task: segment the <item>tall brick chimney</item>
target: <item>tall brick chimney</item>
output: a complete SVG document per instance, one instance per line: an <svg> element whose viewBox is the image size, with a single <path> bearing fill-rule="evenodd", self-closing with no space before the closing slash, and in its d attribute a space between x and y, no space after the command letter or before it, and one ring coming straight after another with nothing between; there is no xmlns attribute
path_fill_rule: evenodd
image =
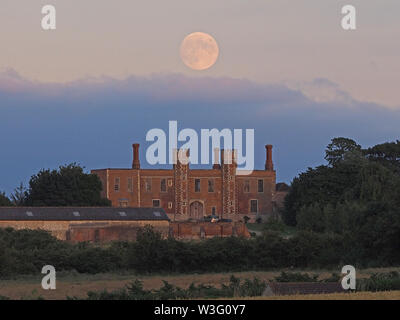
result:
<svg viewBox="0 0 400 320"><path fill-rule="evenodd" d="M237 150L227 149L228 150L221 149L221 165L228 164L232 164L236 163L237 159L236 157L237 153Z"/></svg>
<svg viewBox="0 0 400 320"><path fill-rule="evenodd" d="M221 161L221 165L223 165L225 161L224 159L225 151L224 149L221 149L220 154Z"/></svg>
<svg viewBox="0 0 400 320"><path fill-rule="evenodd" d="M265 146L266 150L266 157L265 170L269 171L273 171L274 170L273 166L272 155L272 145L267 145Z"/></svg>
<svg viewBox="0 0 400 320"><path fill-rule="evenodd" d="M134 144L132 145L133 149L133 158L132 169L140 169L139 151L139 144Z"/></svg>
<svg viewBox="0 0 400 320"><path fill-rule="evenodd" d="M219 148L214 148L214 158L213 169L221 169L221 165L219 163Z"/></svg>

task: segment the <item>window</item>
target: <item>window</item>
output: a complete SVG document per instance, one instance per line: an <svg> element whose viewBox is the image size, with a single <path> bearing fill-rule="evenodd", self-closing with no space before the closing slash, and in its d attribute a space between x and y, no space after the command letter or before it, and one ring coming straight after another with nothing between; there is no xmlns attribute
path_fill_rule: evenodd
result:
<svg viewBox="0 0 400 320"><path fill-rule="evenodd" d="M259 181L258 179L258 192L260 193L264 192L264 182L261 178Z"/></svg>
<svg viewBox="0 0 400 320"><path fill-rule="evenodd" d="M128 207L128 200L119 200L119 207L125 208Z"/></svg>
<svg viewBox="0 0 400 320"><path fill-rule="evenodd" d="M214 181L213 179L209 179L208 182L208 192L214 192Z"/></svg>
<svg viewBox="0 0 400 320"><path fill-rule="evenodd" d="M250 200L250 212L253 213L258 213L258 200Z"/></svg>
<svg viewBox="0 0 400 320"><path fill-rule="evenodd" d="M162 192L166 192L167 190L166 179L161 179L160 186L160 191Z"/></svg>
<svg viewBox="0 0 400 320"><path fill-rule="evenodd" d="M146 178L145 181L145 188L146 192L151 192L151 185L152 183L151 178Z"/></svg>
<svg viewBox="0 0 400 320"><path fill-rule="evenodd" d="M132 178L128 178L127 182L128 188L127 186L128 192L133 192L133 183Z"/></svg>
<svg viewBox="0 0 400 320"><path fill-rule="evenodd" d="M212 215L216 215L216 207L212 207Z"/></svg>
<svg viewBox="0 0 400 320"><path fill-rule="evenodd" d="M160 207L160 200L158 199L153 199L152 201L153 207L157 207L156 208Z"/></svg>
<svg viewBox="0 0 400 320"><path fill-rule="evenodd" d="M244 191L245 193L249 193L250 191L250 181L248 180L244 180Z"/></svg>
<svg viewBox="0 0 400 320"><path fill-rule="evenodd" d="M117 177L114 179L114 189L117 193L120 189L120 179L121 178Z"/></svg>
<svg viewBox="0 0 400 320"><path fill-rule="evenodd" d="M172 202L168 202L168 208L171 209L172 209L173 205L173 203Z"/></svg>
<svg viewBox="0 0 400 320"><path fill-rule="evenodd" d="M200 192L200 179L195 179L195 192Z"/></svg>
<svg viewBox="0 0 400 320"><path fill-rule="evenodd" d="M172 187L173 183L173 180L172 179L168 179L168 187Z"/></svg>

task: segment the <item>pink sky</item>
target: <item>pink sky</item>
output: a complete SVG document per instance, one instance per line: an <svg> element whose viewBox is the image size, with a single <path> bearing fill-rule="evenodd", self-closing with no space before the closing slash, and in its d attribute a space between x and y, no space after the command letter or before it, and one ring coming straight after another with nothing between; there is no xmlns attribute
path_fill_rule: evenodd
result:
<svg viewBox="0 0 400 320"><path fill-rule="evenodd" d="M313 79L326 78L357 100L375 102L392 107L400 107L398 84L400 83L400 1L353 0L349 1L331 0L279 0L274 1L256 0L218 0L188 1L178 0L160 1L117 0L53 1L31 0L2 0L0 6L0 69L12 68L25 78L47 82L66 82L87 77L108 76L120 79L133 75L141 76L157 73L181 73L192 76L206 76L244 78L260 83L283 83L294 88L298 88L317 99L330 88L321 88L321 83ZM198 31L206 32L214 36L220 48L220 56L217 62L211 69L199 72L188 69L181 61L179 55L179 45L187 34ZM349 32L340 28L341 7L349 2L357 8L358 30ZM51 3L57 7L57 31L43 31L40 26L42 5Z"/></svg>

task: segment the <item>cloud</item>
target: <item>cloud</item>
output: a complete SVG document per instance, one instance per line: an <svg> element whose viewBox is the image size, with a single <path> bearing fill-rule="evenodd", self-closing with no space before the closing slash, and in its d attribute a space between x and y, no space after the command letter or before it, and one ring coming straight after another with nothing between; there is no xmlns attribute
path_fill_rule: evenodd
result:
<svg viewBox="0 0 400 320"><path fill-rule="evenodd" d="M323 78L316 78L311 81L307 82L288 82L288 87L297 90L301 91L306 97L313 101L318 103L335 102L339 102L345 104L349 106L358 103L349 93L341 89L339 85L327 79Z"/></svg>
<svg viewBox="0 0 400 320"><path fill-rule="evenodd" d="M42 83L25 79L12 70L0 73L0 144L1 148L0 189L9 192L21 181L26 181L41 168L55 167L59 165L76 161L90 169L105 167L129 167L131 160L131 143L136 141L141 143L142 163L145 167L144 152L148 144L145 140L146 132L153 128L168 129L168 120L178 120L179 129L224 128L255 129L256 167L262 169L265 162L264 145L270 143L274 145L274 158L279 180L289 181L303 169L323 163L323 150L333 136L344 136L352 138L365 146L397 139L399 135L400 111L389 109L384 106L357 101L329 80L317 79L309 84L313 91L313 95L304 89L294 88L280 84L259 84L243 79L203 77L188 77L178 74L160 74L147 77L132 76L121 81L107 77L83 79L68 83Z"/></svg>

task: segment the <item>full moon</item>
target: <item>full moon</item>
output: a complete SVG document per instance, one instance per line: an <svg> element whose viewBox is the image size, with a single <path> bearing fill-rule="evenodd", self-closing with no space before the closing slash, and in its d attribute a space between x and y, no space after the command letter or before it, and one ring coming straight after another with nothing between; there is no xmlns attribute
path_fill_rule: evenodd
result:
<svg viewBox="0 0 400 320"><path fill-rule="evenodd" d="M205 70L209 68L214 65L218 57L219 53L219 49L217 43L214 38L210 35L205 33L199 32L188 34L182 42L180 49L180 55L183 62L190 68L196 70Z"/></svg>

